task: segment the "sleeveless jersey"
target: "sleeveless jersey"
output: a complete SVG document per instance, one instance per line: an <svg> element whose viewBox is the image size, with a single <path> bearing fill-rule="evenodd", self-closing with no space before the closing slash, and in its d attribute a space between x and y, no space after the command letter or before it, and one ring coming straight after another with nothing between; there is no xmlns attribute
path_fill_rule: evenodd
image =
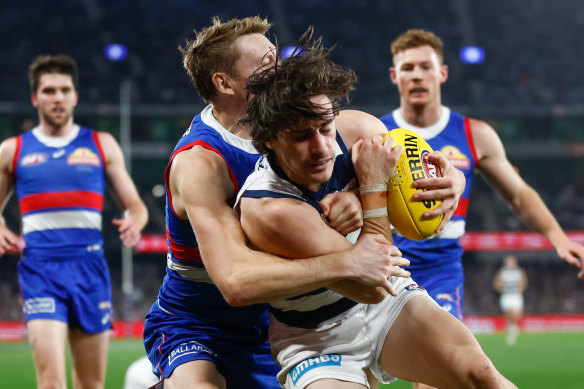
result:
<svg viewBox="0 0 584 389"><path fill-rule="evenodd" d="M393 236L395 245L402 251L404 257L410 259L411 263L407 270L413 270L444 265L454 262L461 263L463 251L460 241L465 232L465 224L472 179L473 170L478 163L472 136L469 119L443 106L441 117L435 125L424 128L419 128L411 125L404 120L398 109L380 118L389 130L396 128L406 128L414 131L429 143L433 150L439 150L453 165L464 173L466 180L466 187L459 201L458 207L445 229L438 235L422 241L412 241L402 236L394 230Z"/></svg>
<svg viewBox="0 0 584 389"><path fill-rule="evenodd" d="M75 125L74 130L65 137L53 138L45 136L36 128L17 137L17 144L13 164L13 170L16 193L22 217L22 231L25 244L24 254L27 259L34 255L57 256L74 259L78 255L92 251L102 250L103 240L101 231L103 202L105 186L104 155L98 140L97 131Z"/></svg>
<svg viewBox="0 0 584 389"><path fill-rule="evenodd" d="M241 197L261 198L265 197L290 198L305 202L312 206L322 215L322 211L318 204L327 194L347 190L354 182L356 175L352 164L350 155L338 133L337 135L336 157L332 176L316 193L292 182L281 169L266 157L262 157L255 166L254 172L250 175L239 193L236 208ZM314 291L283 300L269 302L270 312L281 322L291 326L303 328L314 328L321 322L338 315L352 307L357 303L327 288L321 288Z"/></svg>
<svg viewBox="0 0 584 389"><path fill-rule="evenodd" d="M513 293L522 293L521 287L523 279L523 274L520 268L516 268L512 269L502 268L500 271L500 278L502 285L502 293L506 294Z"/></svg>
<svg viewBox="0 0 584 389"><path fill-rule="evenodd" d="M196 146L203 147L220 155L225 160L236 194L247 177L252 172L259 155L253 146L251 141L243 139L227 131L212 115L212 106L208 105L199 115L194 117L190 126L179 141L170 157L165 173L166 193L166 233L168 246L166 276L160 289L157 302L161 308L170 312L178 312L192 316L192 320L197 320L223 328L232 325L234 329L241 328L242 336L246 335L244 329L253 330L257 324L265 324L268 317L265 304L251 305L243 307L232 307L226 302L218 288L214 285L205 268L200 255L196 238L189 220L181 219L174 211L169 189L169 176L171 163L178 153ZM193 169L205 169L205 166L193 166ZM236 196L230 201L233 205Z"/></svg>

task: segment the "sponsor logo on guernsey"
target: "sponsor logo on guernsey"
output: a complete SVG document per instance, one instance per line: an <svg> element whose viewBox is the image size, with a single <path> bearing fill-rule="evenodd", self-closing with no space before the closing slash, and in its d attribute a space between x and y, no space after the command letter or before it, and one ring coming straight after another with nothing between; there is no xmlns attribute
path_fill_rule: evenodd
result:
<svg viewBox="0 0 584 389"><path fill-rule="evenodd" d="M205 353L212 356L217 357L217 354L210 350L210 349L195 341L191 341L189 342L181 344L171 352L168 358L169 366L177 359L186 355L194 354Z"/></svg>
<svg viewBox="0 0 584 389"><path fill-rule="evenodd" d="M48 313L55 313L56 309L55 306L55 302L54 298L50 297L45 297L41 298L33 298L25 300L23 306L24 312L29 315L33 314Z"/></svg>
<svg viewBox="0 0 584 389"><path fill-rule="evenodd" d="M424 288L416 284L411 284L405 287L406 290L411 292L412 291L420 290L422 291L426 290Z"/></svg>
<svg viewBox="0 0 584 389"><path fill-rule="evenodd" d="M301 362L294 366L289 374L292 380L293 384L296 384L299 379L306 373L311 370L322 367L327 366L341 366L341 355L337 354L325 354L310 358L309 358Z"/></svg>
<svg viewBox="0 0 584 389"><path fill-rule="evenodd" d="M452 304L448 303L445 304L440 306L446 311L449 312L453 311L452 310Z"/></svg>
<svg viewBox="0 0 584 389"><path fill-rule="evenodd" d="M32 153L25 156L21 159L21 166L30 166L37 165L43 163L47 161L47 157L46 154L40 153Z"/></svg>
<svg viewBox="0 0 584 389"><path fill-rule="evenodd" d="M437 293L436 299L441 300L449 301L453 301L454 300L451 294L447 293L439 293L438 295Z"/></svg>
<svg viewBox="0 0 584 389"><path fill-rule="evenodd" d="M87 165L100 166L100 161L98 156L88 148L84 147L76 149L67 159L67 163L70 165Z"/></svg>
<svg viewBox="0 0 584 389"><path fill-rule="evenodd" d="M59 158L65 154L65 149L61 149L57 151L55 151L52 155L52 157L55 159Z"/></svg>
<svg viewBox="0 0 584 389"><path fill-rule="evenodd" d="M99 302L99 309L102 310L107 310L111 309L111 302L107 300L106 300Z"/></svg>
<svg viewBox="0 0 584 389"><path fill-rule="evenodd" d="M459 169L470 169L470 160L467 156L460 152L458 148L453 146L449 145L445 146L441 149L441 153L452 163L452 165Z"/></svg>

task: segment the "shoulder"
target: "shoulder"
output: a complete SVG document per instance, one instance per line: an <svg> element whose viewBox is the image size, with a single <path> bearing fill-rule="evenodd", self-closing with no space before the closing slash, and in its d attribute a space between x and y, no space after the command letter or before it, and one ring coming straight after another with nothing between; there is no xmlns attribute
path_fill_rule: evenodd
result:
<svg viewBox="0 0 584 389"><path fill-rule="evenodd" d="M338 116L335 118L335 122L337 130L343 139L348 148L349 148L360 139L366 139L378 134L385 134L388 130L381 120L372 115L361 111L353 110L344 110L339 112Z"/></svg>
<svg viewBox="0 0 584 389"><path fill-rule="evenodd" d="M501 140L494 128L486 122L478 119L469 118L471 133L477 154L477 158L481 159L492 156L504 151L503 145Z"/></svg>
<svg viewBox="0 0 584 389"><path fill-rule="evenodd" d="M12 137L6 139L0 143L0 164L3 169L11 166L12 162L16 152L17 146L17 137Z"/></svg>

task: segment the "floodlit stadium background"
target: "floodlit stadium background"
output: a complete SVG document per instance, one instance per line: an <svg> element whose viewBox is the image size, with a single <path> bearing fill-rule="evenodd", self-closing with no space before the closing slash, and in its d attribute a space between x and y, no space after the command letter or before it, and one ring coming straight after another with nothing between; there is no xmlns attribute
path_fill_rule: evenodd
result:
<svg viewBox="0 0 584 389"><path fill-rule="evenodd" d="M584 69L581 64L584 30L584 5L578 0L555 2L547 0L509 1L436 0L415 4L406 0L348 1L305 0L292 2L283 0L163 1L73 1L25 0L4 5L0 13L0 139L15 135L36 124L36 112L30 105L26 67L37 54L70 53L80 65L80 101L75 117L77 122L116 135L128 154L133 177L151 213L141 251L134 255L133 269L123 268L120 245L115 229L107 222L117 216L117 208L110 198L105 205L104 226L107 254L115 289L116 334L122 336L140 334L140 321L154 300L164 272L164 223L163 172L169 153L191 119L204 106L182 67L178 48L193 31L208 25L215 14L223 19L256 15L269 17L280 45L292 45L310 23L328 46L337 44L334 60L355 70L360 79L351 106L380 116L398 106L398 95L387 74L391 61L388 43L407 28L422 28L434 31L445 40L445 59L451 74L442 91L443 103L464 114L489 121L500 135L512 163L539 193L566 230L580 242L584 242ZM505 252L514 251L529 274L530 286L526 293L526 313L534 320L525 326L536 331L556 329L584 330L584 283L576 279L576 270L559 260L543 239L529 233L498 196L477 175L468 216L465 259L466 291L463 312L476 331L488 332L502 329L496 293L491 289L492 278ZM0 339L23 338L16 272L17 254L0 259ZM479 64L466 64L459 54L466 45L483 49L484 61ZM109 61L103 51L108 44L123 44L128 52L124 61ZM12 199L3 214L14 231L19 229L18 204Z"/></svg>

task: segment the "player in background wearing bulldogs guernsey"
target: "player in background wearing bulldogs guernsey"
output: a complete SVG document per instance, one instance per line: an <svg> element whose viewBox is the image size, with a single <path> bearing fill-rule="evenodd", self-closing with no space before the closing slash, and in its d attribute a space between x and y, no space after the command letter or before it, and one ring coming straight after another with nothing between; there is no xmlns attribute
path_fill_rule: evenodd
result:
<svg viewBox="0 0 584 389"><path fill-rule="evenodd" d="M352 245L348 240L328 225L318 204L319 199L329 193L345 189L358 179L364 213L364 224L359 238L379 233L391 243L391 235L387 212L386 188L403 147L394 147L390 137L382 144L385 125L371 116L362 129L347 128L336 122L337 109L356 81L355 73L328 60L329 51L323 48L320 40L312 41L309 36L296 46L303 48L302 55L293 55L249 78L248 89L253 96L244 122L249 123L254 146L264 155L240 191L238 201L242 227L252 243L267 252L292 258L330 253ZM277 378L286 389L321 388L369 388L365 371L370 368L376 378L388 384L397 377L416 379L444 387L510 388L515 387L497 372L468 329L459 321L443 310L409 277L409 273L398 267L408 264L395 246L387 244L394 256L396 272L389 278L394 289L389 296L383 289L335 284L290 298L271 300L270 339L273 354L281 368Z"/></svg>
<svg viewBox="0 0 584 389"><path fill-rule="evenodd" d="M250 249L238 219L232 209L237 193L259 156L251 144L248 127L237 121L245 115L248 101L245 82L255 69L275 62L275 48L265 36L270 26L266 19L251 17L223 22L214 17L212 25L197 32L196 37L181 49L184 65L200 95L210 105L195 117L171 156L165 174L167 198L167 273L155 302L146 317L144 333L145 348L156 373L166 389L179 388L280 388L275 376L278 369L272 358L267 339L268 315L266 301L297 295L346 278L366 284L389 288L388 275L394 271L389 253L385 252L383 243L372 237L337 254L292 261ZM331 225L346 233L358 229L362 224L360 203L356 195L343 192L327 196L319 205L330 213Z"/></svg>
<svg viewBox="0 0 584 389"><path fill-rule="evenodd" d="M393 65L389 70L391 82L397 86L400 94L400 107L381 118L389 130L400 126L418 132L434 150L440 151L465 174L467 187L449 226L437 236L418 242L410 241L398 235L394 236L395 241L405 257L411 260L412 277L428 290L429 294L441 305L458 318L462 318L462 305L464 277L462 266L462 249L459 239L463 234L473 169L478 169L493 188L497 190L526 226L540 233L553 244L559 257L570 264L580 268L578 277L584 280L584 247L569 239L538 194L523 180L507 159L503 145L493 128L483 121L464 117L441 105L441 86L448 78L448 68L443 62L443 41L432 32L421 30L408 30L392 42Z"/></svg>
<svg viewBox="0 0 584 389"><path fill-rule="evenodd" d="M32 348L38 387L66 388L65 348L70 344L73 363L73 383L78 388L104 388L109 332L111 325L112 304L109 271L103 252L102 221L102 209L106 178L111 184L115 198L128 217L114 220L124 245L131 247L138 242L141 230L147 222L148 213L125 169L122 151L112 135L73 124L73 112L78 100L78 74L76 62L66 55L36 57L29 68L32 104L38 109L39 126L19 136L5 140L0 147L0 202L4 208L13 187L16 191L22 217L22 232L25 244L22 260L17 264L29 340ZM1 222L0 227L0 255L17 244L17 237Z"/></svg>

